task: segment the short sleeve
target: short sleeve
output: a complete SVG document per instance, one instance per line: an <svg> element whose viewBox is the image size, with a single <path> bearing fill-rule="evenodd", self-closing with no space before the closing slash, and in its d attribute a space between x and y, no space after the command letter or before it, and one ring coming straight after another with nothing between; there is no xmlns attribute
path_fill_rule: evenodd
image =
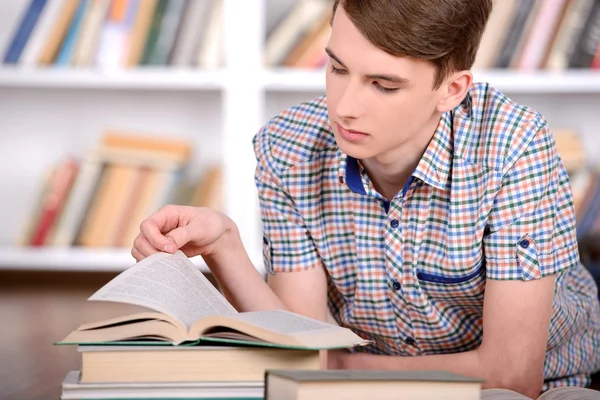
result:
<svg viewBox="0 0 600 400"><path fill-rule="evenodd" d="M255 175L255 182L257 187L263 228L263 255L266 271L271 274L279 272L294 272L311 269L321 265L321 261L313 241L301 215L297 209L292 198L288 193L278 174L279 171L272 158L268 140L268 125L254 138L254 144L257 161L257 167Z"/></svg>
<svg viewBox="0 0 600 400"><path fill-rule="evenodd" d="M502 174L501 183L488 218L488 227L483 239L487 277L491 279L506 280L531 280L555 274L576 265L579 261L572 194L568 175L558 154L554 140L545 122L540 121L528 140L526 133L513 144L514 151L507 156L508 162ZM521 144L525 148L519 153L518 149ZM510 161L511 154L515 159Z"/></svg>

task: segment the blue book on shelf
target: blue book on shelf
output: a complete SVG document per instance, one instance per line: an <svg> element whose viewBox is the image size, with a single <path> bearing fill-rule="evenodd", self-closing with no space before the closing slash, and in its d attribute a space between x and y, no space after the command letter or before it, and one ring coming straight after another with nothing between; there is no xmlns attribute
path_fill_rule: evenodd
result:
<svg viewBox="0 0 600 400"><path fill-rule="evenodd" d="M47 0L32 0L22 18L6 52L4 58L4 63L9 64L17 64L24 48L34 27L38 20Z"/></svg>
<svg viewBox="0 0 600 400"><path fill-rule="evenodd" d="M70 26L64 40L59 53L54 64L64 66L68 66L75 47L79 33L81 30L84 14L90 0L80 0L76 11Z"/></svg>

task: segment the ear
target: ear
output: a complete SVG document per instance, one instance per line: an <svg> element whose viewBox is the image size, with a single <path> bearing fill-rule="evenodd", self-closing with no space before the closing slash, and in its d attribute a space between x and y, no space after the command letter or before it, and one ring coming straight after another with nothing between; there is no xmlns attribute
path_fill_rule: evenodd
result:
<svg viewBox="0 0 600 400"><path fill-rule="evenodd" d="M437 105L437 110L442 113L453 109L461 103L465 97L471 85L473 78L471 71L465 70L463 71L456 72L447 77L440 89L442 95L440 100Z"/></svg>

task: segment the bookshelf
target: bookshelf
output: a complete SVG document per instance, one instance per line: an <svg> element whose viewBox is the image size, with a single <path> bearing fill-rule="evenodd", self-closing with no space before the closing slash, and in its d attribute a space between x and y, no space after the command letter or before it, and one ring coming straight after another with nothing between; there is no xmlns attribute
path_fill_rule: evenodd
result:
<svg viewBox="0 0 600 400"><path fill-rule="evenodd" d="M3 228L0 232L0 268L88 271L121 271L134 262L127 249L34 248L18 248L15 243L32 208L45 170L67 152L80 155L96 143L100 134L108 128L167 134L192 140L195 152L186 174L193 176L213 163L221 163L223 170L224 211L239 225L243 241L256 267L262 271L261 230L256 192L253 180L255 162L251 139L262 124L281 110L324 93L323 70L298 70L290 68L266 67L263 62L266 35L294 5L296 0L223 0L224 60L222 67L214 69L146 67L123 70L60 67L28 68L17 66L0 66L0 138L0 185L3 189L0 206ZM559 72L538 71L522 72L510 70L474 71L476 79L489 82L518 102L534 107L544 114L554 129L571 128L581 133L586 143L586 156L596 164L600 151L600 72L582 69ZM0 45L6 43L22 0L6 0L0 3ZM194 260L202 270L207 268L200 260Z"/></svg>

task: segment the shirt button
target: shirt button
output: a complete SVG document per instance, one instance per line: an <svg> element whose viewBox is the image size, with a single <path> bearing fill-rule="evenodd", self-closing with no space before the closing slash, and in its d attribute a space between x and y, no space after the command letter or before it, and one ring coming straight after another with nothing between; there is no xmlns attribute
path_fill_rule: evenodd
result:
<svg viewBox="0 0 600 400"><path fill-rule="evenodd" d="M416 343L415 339L411 337L407 337L405 340L405 342L407 345L411 345L411 346L415 344Z"/></svg>
<svg viewBox="0 0 600 400"><path fill-rule="evenodd" d="M520 242L520 246L525 249L529 247L530 244L528 240L525 239Z"/></svg>
<svg viewBox="0 0 600 400"><path fill-rule="evenodd" d="M398 290L402 287L401 286L399 282L397 281L393 281L392 285L393 289L397 291Z"/></svg>
<svg viewBox="0 0 600 400"><path fill-rule="evenodd" d="M391 220L391 227L395 229L398 228L399 224L399 221L395 219L393 220Z"/></svg>

